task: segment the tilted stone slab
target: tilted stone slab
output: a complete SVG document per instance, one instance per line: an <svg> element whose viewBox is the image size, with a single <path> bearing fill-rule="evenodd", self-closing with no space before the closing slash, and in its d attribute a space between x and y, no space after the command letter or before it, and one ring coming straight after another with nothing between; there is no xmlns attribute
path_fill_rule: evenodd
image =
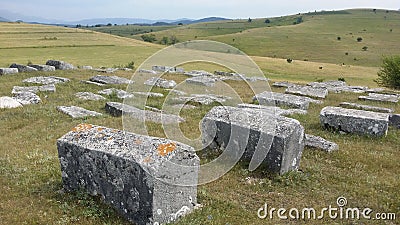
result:
<svg viewBox="0 0 400 225"><path fill-rule="evenodd" d="M105 86L105 84L96 82L94 82L90 81L82 80L79 82L87 84L91 84L99 86Z"/></svg>
<svg viewBox="0 0 400 225"><path fill-rule="evenodd" d="M38 70L39 71L43 71L47 72L51 71L55 71L57 69L53 66L45 65L33 64L31 65L29 65L29 66L34 68Z"/></svg>
<svg viewBox="0 0 400 225"><path fill-rule="evenodd" d="M0 75L3 75L16 74L18 73L18 69L16 68L0 68Z"/></svg>
<svg viewBox="0 0 400 225"><path fill-rule="evenodd" d="M32 67L19 64L16 64L14 63L10 65L10 68L17 68L18 70L18 72L31 72L38 71L37 69Z"/></svg>
<svg viewBox="0 0 400 225"><path fill-rule="evenodd" d="M362 93L366 92L369 88L368 87L360 86L351 86L347 85L347 83L343 81L328 81L324 82L312 82L307 85L316 88L326 88L329 90L328 91L336 93L348 92L357 93Z"/></svg>
<svg viewBox="0 0 400 225"><path fill-rule="evenodd" d="M84 66L82 66L82 69L85 70L93 70L93 67L88 65Z"/></svg>
<svg viewBox="0 0 400 225"><path fill-rule="evenodd" d="M145 84L145 85L158 87L165 88L173 88L178 84L173 80L167 80L162 78L154 77L153 77L143 83Z"/></svg>
<svg viewBox="0 0 400 225"><path fill-rule="evenodd" d="M368 96L359 96L359 99L362 100L376 101L381 102L398 103L399 99L399 96L395 95L381 94L373 93L369 93Z"/></svg>
<svg viewBox="0 0 400 225"><path fill-rule="evenodd" d="M104 84L131 84L135 83L133 81L122 77L114 76L109 76L97 75L91 78L90 77L90 81Z"/></svg>
<svg viewBox="0 0 400 225"><path fill-rule="evenodd" d="M79 92L75 94L75 96L83 100L98 101L103 100L107 99L106 98L100 95L95 94L91 92Z"/></svg>
<svg viewBox="0 0 400 225"><path fill-rule="evenodd" d="M111 89L106 89L99 91L98 90L98 94L109 95L111 95L115 93L117 98L121 99L132 98L134 97L134 95L123 90L118 89L114 88L109 88Z"/></svg>
<svg viewBox="0 0 400 225"><path fill-rule="evenodd" d="M149 92L132 92L134 95L146 97L161 98L165 97L163 96L165 95L161 93Z"/></svg>
<svg viewBox="0 0 400 225"><path fill-rule="evenodd" d="M133 106L117 102L107 102L105 106L105 110L110 114L114 116L129 116L136 119L140 121L151 121L153 122L165 124L180 123L185 121L182 117L175 115L157 112L139 109Z"/></svg>
<svg viewBox="0 0 400 225"><path fill-rule="evenodd" d="M191 71L186 72L183 74L189 76L193 77L202 76L207 76L212 77L215 75L213 74L203 70L193 70Z"/></svg>
<svg viewBox="0 0 400 225"><path fill-rule="evenodd" d="M139 71L138 69L138 73L143 73L154 74L158 74L158 72L153 70L140 69Z"/></svg>
<svg viewBox="0 0 400 225"><path fill-rule="evenodd" d="M103 68L99 69L94 69L94 71L102 73L113 73L119 70L117 69L119 68Z"/></svg>
<svg viewBox="0 0 400 225"><path fill-rule="evenodd" d="M41 76L37 77L31 77L23 80L22 82L25 83L44 84L43 85L51 84L55 84L68 82L71 81L67 78L51 76L47 77Z"/></svg>
<svg viewBox="0 0 400 225"><path fill-rule="evenodd" d="M288 88L289 87L297 85L289 82L284 81L282 82L275 82L271 85L275 87L284 87Z"/></svg>
<svg viewBox="0 0 400 225"><path fill-rule="evenodd" d="M384 88L371 88L365 91L368 93L379 93L384 92L387 90Z"/></svg>
<svg viewBox="0 0 400 225"><path fill-rule="evenodd" d="M14 94L22 92L30 92L34 93L41 92L55 92L56 90L56 86L53 84L48 84L50 85L36 86L25 86L27 87L15 86L13 87L12 94Z"/></svg>
<svg viewBox="0 0 400 225"><path fill-rule="evenodd" d="M308 86L294 85L295 86L290 86L286 89L285 93L290 94L294 94L304 96L319 98L323 98L324 100L328 94L328 89L326 88L316 88Z"/></svg>
<svg viewBox="0 0 400 225"><path fill-rule="evenodd" d="M290 94L286 94L274 92L270 92L266 91L267 92L260 93L253 97L253 101L258 101L260 105L269 105L284 106L288 107L301 109L306 110L309 108L309 102L319 104L321 103L321 101L312 99L308 97L303 96L299 96Z"/></svg>
<svg viewBox="0 0 400 225"><path fill-rule="evenodd" d="M191 102L200 103L198 104L206 105L210 105L214 103L223 103L232 98L225 96L209 94L192 94L191 96L185 97L181 97L173 98L174 101L182 103Z"/></svg>
<svg viewBox="0 0 400 225"><path fill-rule="evenodd" d="M101 116L102 114L97 112L88 110L81 107L73 106L59 106L58 105L57 110L73 118L79 118L92 117Z"/></svg>
<svg viewBox="0 0 400 225"><path fill-rule="evenodd" d="M270 171L282 174L294 170L298 169L304 145L304 128L298 121L293 119L274 115L258 109L248 109L233 107L218 106L213 108L203 119L201 123L202 141L204 145L217 146L225 151L229 150L229 158L235 158L240 157L238 150L245 148L244 153L241 158L247 160L251 160L256 151L259 151L266 155L266 159L260 159L260 162L264 163Z"/></svg>
<svg viewBox="0 0 400 225"><path fill-rule="evenodd" d="M13 98L12 97L4 96L2 97L0 97L0 109L9 108L16 108L24 106L19 102Z"/></svg>
<svg viewBox="0 0 400 225"><path fill-rule="evenodd" d="M64 61L54 60L48 60L46 63L46 65L53 66L58 70L72 70L76 69L73 65Z"/></svg>
<svg viewBox="0 0 400 225"><path fill-rule="evenodd" d="M321 137L307 134L305 136L305 145L309 147L320 149L327 152L330 152L339 150L339 146L335 143L327 140Z"/></svg>
<svg viewBox="0 0 400 225"><path fill-rule="evenodd" d="M373 106L367 105L358 104L356 103L342 102L341 104L340 102L340 107L347 108L357 109L362 110L378 112L385 113L393 113L394 110L392 109L380 107Z"/></svg>
<svg viewBox="0 0 400 225"><path fill-rule="evenodd" d="M215 79L204 76L197 76L195 77L189 78L185 80L185 82L191 84L200 85L204 86L211 87L215 85Z"/></svg>
<svg viewBox="0 0 400 225"><path fill-rule="evenodd" d="M39 96L34 93L30 92L18 92L20 93L15 93L12 97L23 105L38 104L39 104L42 102Z"/></svg>
<svg viewBox="0 0 400 225"><path fill-rule="evenodd" d="M269 113L273 115L277 115L284 116L296 114L303 114L301 115L307 114L307 112L306 110L296 109L283 109L279 107L273 106L269 106L250 104L238 104L239 109L240 108L255 109L265 110L264 111Z"/></svg>
<svg viewBox="0 0 400 225"><path fill-rule="evenodd" d="M398 129L400 129L400 114L390 114L389 119L389 125L394 127Z"/></svg>
<svg viewBox="0 0 400 225"><path fill-rule="evenodd" d="M193 148L187 145L166 139L139 135L118 130L86 124L80 124L57 141L57 146L61 167L63 186L66 191L86 190L89 194L102 196L103 201L113 207L128 220L138 225L163 224L170 223L193 210L197 200L197 186L200 161Z"/></svg>
<svg viewBox="0 0 400 225"><path fill-rule="evenodd" d="M332 128L336 130L343 131L347 133L354 133L363 135L378 136L385 136L387 133L389 122L389 114L367 111L359 110L328 106L322 109L320 113L320 120L322 125L326 128Z"/></svg>

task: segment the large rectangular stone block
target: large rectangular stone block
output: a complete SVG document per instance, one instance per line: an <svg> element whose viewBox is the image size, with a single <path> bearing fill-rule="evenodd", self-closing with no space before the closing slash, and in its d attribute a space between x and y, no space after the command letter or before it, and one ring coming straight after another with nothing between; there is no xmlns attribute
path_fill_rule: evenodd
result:
<svg viewBox="0 0 400 225"><path fill-rule="evenodd" d="M129 220L139 225L165 224L174 221L180 216L191 211L196 203L197 199L197 187L199 163L199 159L192 147L166 139L139 135L118 130L87 124L80 124L58 140L57 144L62 174L63 186L66 191L84 190L93 195L101 195L104 201L112 206Z"/></svg>
<svg viewBox="0 0 400 225"><path fill-rule="evenodd" d="M304 128L297 120L274 115L261 109L252 109L219 106L213 108L203 119L201 123L202 140L204 147L215 147L226 150L229 158L240 158L246 160L255 160L266 165L270 171L282 174L294 170L298 169L304 145ZM244 149L243 155L240 153ZM256 153L257 155L253 158Z"/></svg>
<svg viewBox="0 0 400 225"><path fill-rule="evenodd" d="M286 94L274 92L270 92L266 91L267 92L260 93L253 97L253 101L258 101L260 105L278 106L282 106L301 109L306 110L309 108L309 104L310 102L315 103L321 103L321 101L312 99L308 97L294 95L290 94Z"/></svg>
<svg viewBox="0 0 400 225"><path fill-rule="evenodd" d="M389 114L367 111L359 110L328 106L322 109L320 113L320 120L322 125L327 128L332 128L336 130L343 131L349 133L353 133L367 135L378 136L382 136L386 135L388 129L389 121Z"/></svg>

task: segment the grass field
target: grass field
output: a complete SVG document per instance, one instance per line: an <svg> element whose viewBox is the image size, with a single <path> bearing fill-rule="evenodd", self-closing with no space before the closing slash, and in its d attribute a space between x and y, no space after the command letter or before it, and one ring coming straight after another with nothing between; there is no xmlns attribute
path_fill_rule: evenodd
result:
<svg viewBox="0 0 400 225"><path fill-rule="evenodd" d="M331 132L323 129L319 122L319 112L324 106L337 105L342 101L357 102L358 94L330 94L322 105L312 105L307 115L292 116L303 124L307 133L321 136L338 144L341 150L331 154L308 148L304 150L299 172L294 172L281 176L267 173L261 168L252 173L247 170L248 165L243 162L217 181L198 187L198 199L203 208L180 220L177 224L351 224L398 224L398 219L394 221L322 220L262 220L257 218L257 210L266 203L271 207L299 208L308 207L322 208L336 205L336 200L340 195L347 198L349 207L371 208L375 212L393 212L400 216L400 177L399 172L400 130L390 128L387 137L377 138ZM110 117L104 110L105 101L116 101L111 96L106 100L97 102L81 101L73 95L80 91L96 92L106 88L79 83L97 74L92 71L77 70L69 71L23 73L15 75L0 76L0 96L10 96L13 85L23 86L22 79L41 75L48 76L52 75L70 78L72 82L57 85L57 93L39 93L44 103L16 109L0 109L0 224L129 224L96 198L81 193L61 193L61 174L55 141L78 124L84 122L119 129L123 128L121 118ZM239 48L248 53L254 52L251 57L271 80L286 80L302 83L323 79L328 80L343 77L350 85L367 85L374 88L378 62L381 54L398 54L400 45L393 39L400 34L395 28L383 41L387 28L398 25L398 14L391 12L387 15L387 26L379 26L381 19L377 19L375 25L367 23L362 19L366 14L369 22L372 15L381 18L387 14L383 10L371 15L370 11L352 10L352 14L332 13L303 15L304 22L299 25L264 27L264 19L255 20L250 24L245 20L240 22L241 33L234 27L209 39L232 40L232 36L244 46ZM126 64L134 60L136 67L158 50L163 46L97 32L57 27L11 23L0 23L0 68L15 62L25 64L29 61L36 63L43 63L50 58L62 59L77 65L108 66ZM257 54L256 44L262 50L268 43L258 41L269 37L262 32L275 29L281 32L310 32L309 37L303 34L304 42L294 38L292 44L285 40L280 44L282 52L291 51L300 57L289 55L296 60L289 64L285 58L290 56L276 54L278 58L268 57L271 53ZM356 54L370 54L366 59L342 65L334 60L339 51L337 44L320 46L309 40L327 39L326 43L336 43L338 34L343 38L340 42L353 47L353 38L346 34L353 31L355 37L362 35L364 40L360 43L355 42L354 52L349 51L351 59ZM198 121L213 106L202 106L195 110L184 110L181 115L187 119L182 128L184 134L198 136ZM98 118L72 119L56 110L58 105L74 105L101 112L105 115ZM247 92L242 82L228 81L229 85L239 92L246 102L251 102L252 93ZM326 21L338 21L334 32L327 30L319 36L310 27L325 29ZM152 136L164 136L160 125L149 123L148 128ZM216 67L204 64L184 65L187 69L203 69L212 72ZM400 104L364 103L373 105L393 108L400 112ZM179 83L185 79L184 75L169 74L166 78L175 80ZM133 72L118 71L115 75L130 78ZM162 100L150 99L151 106L161 107ZM246 38L255 37L244 44L236 35L242 35ZM343 25L346 17L353 18L354 24ZM358 47L369 45L368 52L358 52ZM314 53L304 62L302 54ZM297 15L287 21L282 23L291 24ZM285 90L273 87L273 91L283 92ZM168 93L157 88L156 92ZM202 156L202 161L206 162L208 158ZM364 28L368 34L360 33ZM127 88L119 85L111 87ZM183 26L175 29L187 29ZM341 22L336 17L344 18ZM250 35L258 32L259 36Z"/></svg>

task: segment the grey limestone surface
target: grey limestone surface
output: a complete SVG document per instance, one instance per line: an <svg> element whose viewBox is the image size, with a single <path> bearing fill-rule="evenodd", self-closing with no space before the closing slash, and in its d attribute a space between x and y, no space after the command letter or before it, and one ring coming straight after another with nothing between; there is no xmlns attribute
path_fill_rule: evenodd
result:
<svg viewBox="0 0 400 225"><path fill-rule="evenodd" d="M339 150L339 146L335 143L327 140L321 137L308 134L306 134L305 137L305 145L310 147L320 149L327 152L330 152Z"/></svg>
<svg viewBox="0 0 400 225"><path fill-rule="evenodd" d="M140 135L119 130L87 124L80 124L58 140L57 145L61 167L63 186L66 191L86 190L89 194L102 196L103 201L110 205L131 222L140 225L164 224L174 222L180 217L192 211L197 201L197 186L200 161L193 148L187 145L167 139Z"/></svg>
<svg viewBox="0 0 400 225"><path fill-rule="evenodd" d="M326 128L332 128L336 130L343 131L349 133L354 133L363 135L378 136L385 136L388 130L389 120L389 114L367 111L328 106L322 109L320 113L320 120L322 125Z"/></svg>
<svg viewBox="0 0 400 225"><path fill-rule="evenodd" d="M50 66L54 66L56 68L54 69L61 70L72 70L76 69L73 65L64 61L54 60L48 60L46 63L46 65Z"/></svg>
<svg viewBox="0 0 400 225"><path fill-rule="evenodd" d="M253 160L255 156L257 162L265 164L270 171L282 174L294 170L298 169L304 145L304 128L297 120L289 118L274 115L259 109L250 109L231 107L218 106L209 111L203 119L201 125L202 140L204 147L216 147L225 151L229 158L234 158L238 157L247 160ZM259 156L266 156L261 158Z"/></svg>
<svg viewBox="0 0 400 225"><path fill-rule="evenodd" d="M92 117L101 116L102 114L97 112L88 110L81 107L73 106L59 106L58 105L57 110L73 118L79 118Z"/></svg>

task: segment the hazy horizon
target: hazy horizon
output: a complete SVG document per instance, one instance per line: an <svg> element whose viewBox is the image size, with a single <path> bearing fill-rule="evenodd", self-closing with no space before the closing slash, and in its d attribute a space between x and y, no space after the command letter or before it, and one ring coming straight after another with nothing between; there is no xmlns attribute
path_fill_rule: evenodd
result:
<svg viewBox="0 0 400 225"><path fill-rule="evenodd" d="M126 0L111 1L105 0L89 0L83 1L79 0L61 1L40 0L33 2L29 0L2 0L0 3L0 9L27 16L44 18L53 20L74 21L97 18L140 18L152 20L163 19L174 19L187 18L196 19L208 17L221 17L234 19L251 17L256 18L270 17L324 10L337 10L355 8L371 8L397 10L400 8L398 1L389 0L371 1L363 1L359 0L351 1L342 0L325 2L326 1L306 0L301 0L294 3L293 2L256 0L252 1L236 0L226 3L210 0L185 0L187 1L177 0L164 1L160 0L152 0L151 2Z"/></svg>

